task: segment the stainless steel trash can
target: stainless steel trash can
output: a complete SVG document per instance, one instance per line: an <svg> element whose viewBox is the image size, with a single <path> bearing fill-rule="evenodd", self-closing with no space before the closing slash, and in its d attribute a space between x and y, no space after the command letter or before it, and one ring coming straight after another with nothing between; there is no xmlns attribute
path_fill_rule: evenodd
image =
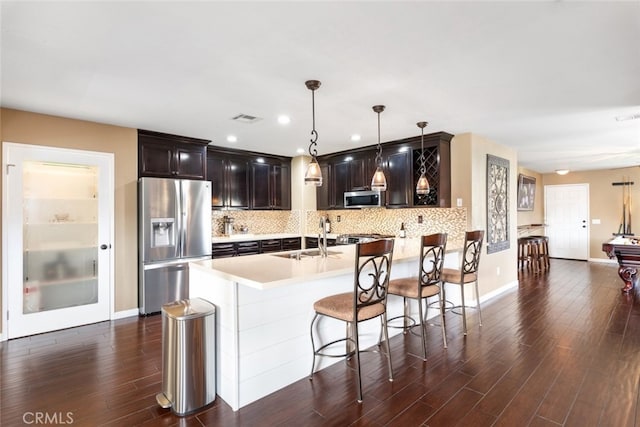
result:
<svg viewBox="0 0 640 427"><path fill-rule="evenodd" d="M215 305L201 298L194 298L169 303L162 306L162 392L156 395L157 403L164 408L171 408L176 415L185 415L195 411L213 402L216 394L215 325Z"/></svg>

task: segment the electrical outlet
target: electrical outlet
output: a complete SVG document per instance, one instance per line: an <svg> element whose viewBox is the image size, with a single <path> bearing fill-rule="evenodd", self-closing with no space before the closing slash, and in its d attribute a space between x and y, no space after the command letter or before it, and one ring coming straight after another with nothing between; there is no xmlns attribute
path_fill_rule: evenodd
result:
<svg viewBox="0 0 640 427"><path fill-rule="evenodd" d="M462 207L463 203L463 202L462 198L457 198L456 203L457 207Z"/></svg>
<svg viewBox="0 0 640 427"><path fill-rule="evenodd" d="M337 215L336 221L339 222L341 222L341 216L339 215Z"/></svg>
<svg viewBox="0 0 640 427"><path fill-rule="evenodd" d="M496 276L500 276L500 267L498 267L500 266L496 267Z"/></svg>
<svg viewBox="0 0 640 427"><path fill-rule="evenodd" d="M423 217L422 215L418 215L418 216L417 220L418 224L422 224L423 222Z"/></svg>

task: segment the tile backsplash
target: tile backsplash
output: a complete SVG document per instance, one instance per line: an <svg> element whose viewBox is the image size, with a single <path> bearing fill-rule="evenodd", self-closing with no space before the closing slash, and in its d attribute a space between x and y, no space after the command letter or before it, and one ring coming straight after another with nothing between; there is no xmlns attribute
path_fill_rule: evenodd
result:
<svg viewBox="0 0 640 427"><path fill-rule="evenodd" d="M320 216L325 215L331 220L331 232L336 234L357 233L375 233L397 235L400 229L400 225L404 222L407 237L417 237L421 235L439 232L446 232L450 243L463 244L467 221L466 208L419 208L397 209L374 208L358 210L304 211L295 210L287 211L266 211L246 210L228 211L212 210L212 227L214 236L219 236L223 234L223 216L229 216L233 218L235 227L238 233L241 226L246 226L251 234L289 233L296 234L301 233L314 234L318 232ZM418 216L422 216L422 223L418 223Z"/></svg>
<svg viewBox="0 0 640 427"><path fill-rule="evenodd" d="M339 234L354 233L376 233L394 235L398 235L402 223L404 223L407 237L417 237L428 234L440 232L446 232L450 243L463 243L467 224L466 208L416 208L400 209L372 208L371 209L351 210L306 211L306 232L311 233L317 232L321 215L326 215L331 222L331 232ZM422 223L418 223L418 216L422 216Z"/></svg>
<svg viewBox="0 0 640 427"><path fill-rule="evenodd" d="M223 234L223 217L228 216L233 218L236 232L239 233L240 227L245 225L248 229L248 233L257 234L286 233L300 233L300 220L301 216L300 211L296 210L284 211L272 211L240 210L230 211L212 210L212 232L213 236L219 236Z"/></svg>

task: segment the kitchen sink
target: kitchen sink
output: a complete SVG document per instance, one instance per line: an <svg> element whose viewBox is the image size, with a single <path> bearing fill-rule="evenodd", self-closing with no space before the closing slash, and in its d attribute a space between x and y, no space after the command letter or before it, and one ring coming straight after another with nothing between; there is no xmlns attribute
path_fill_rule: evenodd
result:
<svg viewBox="0 0 640 427"><path fill-rule="evenodd" d="M309 249L307 250L294 251L285 253L275 254L273 256L281 257L282 258L297 259L318 257L322 255L319 249ZM326 255L336 255L343 253L339 251L328 250Z"/></svg>

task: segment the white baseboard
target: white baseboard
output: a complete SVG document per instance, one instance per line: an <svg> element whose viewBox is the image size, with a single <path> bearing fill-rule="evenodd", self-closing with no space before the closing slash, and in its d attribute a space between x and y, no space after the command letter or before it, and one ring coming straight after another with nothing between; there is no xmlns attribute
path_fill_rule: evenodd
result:
<svg viewBox="0 0 640 427"><path fill-rule="evenodd" d="M114 312L111 317L111 320L116 320L125 318L129 317L138 316L139 314L139 310L140 309L136 308L135 309L131 309L117 312Z"/></svg>
<svg viewBox="0 0 640 427"><path fill-rule="evenodd" d="M612 264L616 264L618 263L616 259L602 258L589 258L588 261L591 262L605 263Z"/></svg>
<svg viewBox="0 0 640 427"><path fill-rule="evenodd" d="M493 298L514 288L517 288L519 284L519 280L515 280L515 281L508 283L505 285L488 293L481 296L480 300L481 304Z"/></svg>

